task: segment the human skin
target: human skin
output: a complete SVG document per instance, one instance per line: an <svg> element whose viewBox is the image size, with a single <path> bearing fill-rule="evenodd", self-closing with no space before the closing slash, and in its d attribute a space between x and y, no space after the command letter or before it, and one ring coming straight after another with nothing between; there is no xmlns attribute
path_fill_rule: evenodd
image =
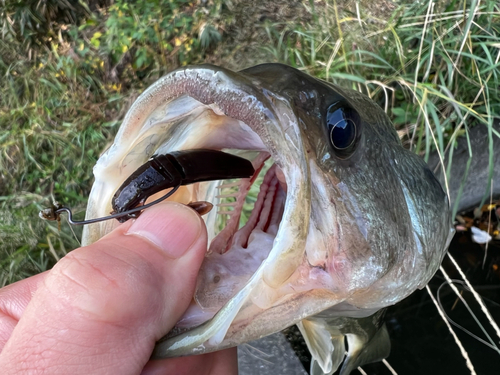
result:
<svg viewBox="0 0 500 375"><path fill-rule="evenodd" d="M192 209L178 203L161 203L147 210L137 219L126 222L94 244L74 250L56 264L52 270L10 285L0 290L0 366L3 374L194 374L237 374L236 348L198 356L149 361L155 342L169 331L187 308L194 292L196 277L207 248L207 236L205 227L199 215Z"/></svg>

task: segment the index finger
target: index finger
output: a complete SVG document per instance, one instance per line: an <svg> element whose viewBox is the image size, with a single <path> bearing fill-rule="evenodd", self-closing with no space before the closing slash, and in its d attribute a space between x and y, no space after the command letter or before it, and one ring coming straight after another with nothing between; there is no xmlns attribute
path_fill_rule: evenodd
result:
<svg viewBox="0 0 500 375"><path fill-rule="evenodd" d="M0 290L0 353L9 338L28 304L41 283L42 283L48 272L48 271L42 273L9 285L1 289Z"/></svg>

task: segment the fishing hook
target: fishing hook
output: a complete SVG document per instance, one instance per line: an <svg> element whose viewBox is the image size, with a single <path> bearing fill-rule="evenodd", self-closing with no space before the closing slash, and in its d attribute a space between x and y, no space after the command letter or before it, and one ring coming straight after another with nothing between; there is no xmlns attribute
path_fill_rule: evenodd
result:
<svg viewBox="0 0 500 375"><path fill-rule="evenodd" d="M68 214L69 223L75 225L83 225L95 223L111 219L116 219L122 223L131 218L137 218L143 210L152 206L166 199L176 192L179 187L198 182L238 178L250 178L255 172L252 163L248 160L222 151L202 149L176 151L168 154L155 155L131 174L116 191L112 199L113 212L108 216L80 221L73 220L71 210L56 203L51 207L40 211L39 216L46 220L60 220L60 214L64 212ZM208 202L192 202L187 205L201 214L209 212L213 205ZM166 195L150 203L144 204L150 196L168 188L173 188Z"/></svg>
<svg viewBox="0 0 500 375"><path fill-rule="evenodd" d="M132 214L135 214L160 202L166 199L175 193L181 185L178 185L166 194L160 198L156 200L145 205L136 207L131 209L127 211L116 213L103 217L91 219L80 221L73 220L73 215L71 209L67 207L62 206L56 202L52 207L39 211L39 217L45 220L51 221L60 220L61 213L66 212L68 215L68 222L73 225L86 225L104 221L112 219L119 219L124 217L133 218ZM134 217L138 217L138 213L137 215Z"/></svg>

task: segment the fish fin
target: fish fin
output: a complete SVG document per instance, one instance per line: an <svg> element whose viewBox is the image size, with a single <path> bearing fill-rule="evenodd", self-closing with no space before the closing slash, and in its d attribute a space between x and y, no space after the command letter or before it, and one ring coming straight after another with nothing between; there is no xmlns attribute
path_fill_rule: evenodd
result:
<svg viewBox="0 0 500 375"><path fill-rule="evenodd" d="M348 353L339 375L348 375L352 371L362 365L379 361L387 357L390 353L390 338L385 324L383 324L375 333L372 337L364 335L352 334L346 334L348 346Z"/></svg>
<svg viewBox="0 0 500 375"><path fill-rule="evenodd" d="M381 360L387 357L390 352L390 341L387 329L383 321L386 309L382 309L370 316L358 318L337 316L333 312L319 314L301 321L298 326L312 355L311 368L311 375L332 375L344 360L339 375L348 375L359 366ZM347 341L347 354L346 352L345 341Z"/></svg>
<svg viewBox="0 0 500 375"><path fill-rule="evenodd" d="M339 332L332 333L330 328L325 320L321 319L315 319L313 320L305 319L300 322L297 325L302 334L312 356L311 368L310 371L311 375L331 375L337 370L345 355L345 346L344 342L345 336Z"/></svg>

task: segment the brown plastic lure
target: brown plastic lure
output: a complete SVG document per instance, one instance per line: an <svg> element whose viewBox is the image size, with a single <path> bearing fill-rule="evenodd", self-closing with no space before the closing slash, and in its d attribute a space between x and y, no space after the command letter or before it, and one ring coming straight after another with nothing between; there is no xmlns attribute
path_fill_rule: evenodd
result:
<svg viewBox="0 0 500 375"><path fill-rule="evenodd" d="M251 162L246 159L220 151L203 149L195 149L175 152L163 155L155 155L128 177L113 196L112 203L113 211L109 216L81 221L72 220L72 213L69 208L58 205L40 211L39 216L46 220L60 220L60 214L64 212L68 213L68 221L74 225L85 225L114 218L123 223L129 219L138 217L143 210L164 200L170 196L181 186L198 182L238 178L249 178L255 173ZM209 212L212 206L209 202L193 202L188 205L202 214ZM150 203L144 205L147 199L154 194L169 188L173 189L160 198Z"/></svg>

